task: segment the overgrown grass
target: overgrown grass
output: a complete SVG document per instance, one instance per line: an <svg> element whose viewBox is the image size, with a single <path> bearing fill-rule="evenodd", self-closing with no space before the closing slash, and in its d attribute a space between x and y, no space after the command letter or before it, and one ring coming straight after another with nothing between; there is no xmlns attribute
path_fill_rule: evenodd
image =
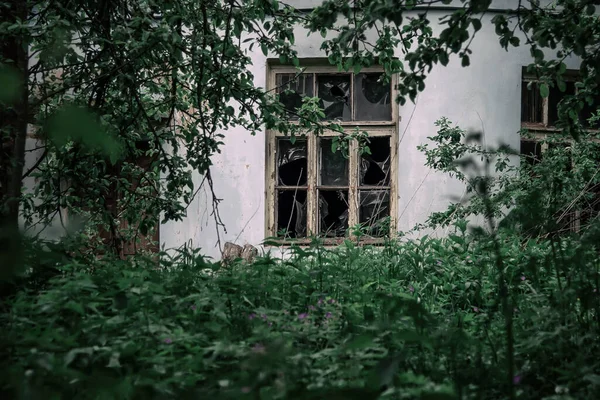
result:
<svg viewBox="0 0 600 400"><path fill-rule="evenodd" d="M293 248L291 258L281 261L265 255L249 266L238 262L225 268L205 260L198 252L183 251L157 268L154 260L98 261L91 272L89 266L66 262L42 289L21 290L9 300L2 315L2 384L3 398L151 399L156 398L183 398L446 399L509 399L512 385L516 399L593 399L600 395L598 265L597 254L571 238L524 242L510 233L498 234L507 292L502 294L492 238L468 236L463 227L444 240L425 238L419 241L391 242L380 248L358 247L349 242L334 250L315 245L307 248ZM514 376L508 376L506 319L513 322ZM510 306L509 314L500 306L505 298Z"/></svg>

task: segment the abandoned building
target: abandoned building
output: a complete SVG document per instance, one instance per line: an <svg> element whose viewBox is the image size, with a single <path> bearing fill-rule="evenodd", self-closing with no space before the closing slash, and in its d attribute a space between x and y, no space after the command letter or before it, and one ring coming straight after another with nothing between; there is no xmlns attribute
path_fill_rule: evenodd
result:
<svg viewBox="0 0 600 400"><path fill-rule="evenodd" d="M416 148L438 132L435 122L444 116L463 129L482 132L485 145L496 146L502 143L512 148L534 153L541 151L534 140L522 141L518 130L527 126L541 138L551 130L556 117L556 105L562 93L552 90L548 99L542 99L537 89L527 90L527 82L533 78L524 74L524 67L533 62L528 46L512 47L507 51L501 47L491 21L496 13L506 12L516 5L514 0L493 0L490 12L482 16L482 27L470 45L472 52L470 67L462 67L459 57L451 58L447 66L436 65L426 79L426 87L413 102L401 106L395 102L394 80L383 84L379 79L382 70L376 67L364 68L358 73L342 73L328 63L326 54L320 47L322 40L320 33L310 34L299 26L295 32L295 46L303 68L302 74L293 66L279 64L274 55L265 56L257 47L252 52L253 66L251 71L257 86L276 91L294 119L294 111L305 96L318 96L328 120L336 120L347 130L357 127L368 133L370 154L361 154L355 143L350 146L347 157L331 151L334 134L326 133L320 137L309 134L294 141L273 130L252 136L240 127L225 132L221 152L214 155L211 172L216 196L221 199L219 211L227 232L220 229L220 241L260 247L267 237L278 237L284 246L289 239L301 243L314 234L333 244L340 242L355 225L361 224L366 240L377 242L382 236L408 230L425 221L431 212L445 210L449 203L464 196L465 186L447 175L425 167L425 155ZM204 254L220 259L215 222L211 215L212 207L211 192L207 189L199 192L187 209L187 217L182 221L171 221L159 226L160 247L173 248L186 244L201 248ZM435 22L462 4L458 0L450 5L430 7L428 17ZM319 4L320 0L297 0L287 3L307 12ZM576 71L579 66L578 59L566 59L567 68ZM403 57L402 49L398 48L395 56ZM200 185L201 177L196 176L196 184Z"/></svg>
<svg viewBox="0 0 600 400"><path fill-rule="evenodd" d="M464 195L465 187L457 181L425 166L425 155L416 148L436 134L435 121L444 116L463 129L483 132L485 144L495 146L501 143L530 152L540 149L531 141L521 141L519 130L526 126L541 137L552 129L559 92L551 92L548 101L542 101L537 90L527 90L528 79L523 68L533 61L527 46L505 50L500 46L491 20L497 12L504 12L516 5L510 0L494 0L491 11L482 17L483 27L471 44L472 54L470 67L463 68L458 58L451 59L448 67L436 66L426 79L426 87L413 104L396 105L393 83L383 84L377 81L381 71L376 68L362 69L359 74L341 73L328 64L325 53L320 49L321 37L308 36L300 27L296 32L296 47L305 72L296 79L297 69L269 59L259 49L253 52L253 73L258 85L280 91L291 89L295 95L286 95L281 99L291 111L304 96L319 96L328 119L337 119L347 130L358 126L369 134L371 154L359 154L356 147L351 147L347 158L331 151L332 137L308 135L293 142L273 130L252 137L240 129L226 132L222 152L214 157L213 178L217 195L224 200L219 205L227 233L221 232L221 241L259 246L266 237L292 238L299 243L313 232L333 244L348 234L348 228L361 224L367 237L373 240L389 232L406 231L425 220L431 212L444 210L450 202ZM210 193L205 193L194 200L184 221L167 223L160 228L161 243L168 248L190 241L210 255L219 257L214 224L210 216ZM438 7L429 11L429 19L434 21L448 13L448 9ZM294 1L297 8L308 9L317 5L319 1ZM579 64L577 60L565 60L569 69L577 70ZM396 56L403 57L399 48Z"/></svg>

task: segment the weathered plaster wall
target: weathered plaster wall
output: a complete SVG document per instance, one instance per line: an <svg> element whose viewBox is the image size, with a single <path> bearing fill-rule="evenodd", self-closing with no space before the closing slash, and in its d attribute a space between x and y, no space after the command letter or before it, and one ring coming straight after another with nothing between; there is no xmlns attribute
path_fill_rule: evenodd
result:
<svg viewBox="0 0 600 400"><path fill-rule="evenodd" d="M418 97L415 104L409 103L399 109L400 120L398 128L399 141L398 196L398 229L407 230L424 221L431 212L444 210L453 198L462 196L465 190L461 184L445 175L434 172L424 166L425 158L416 148L436 133L435 121L444 115L463 128L483 131L487 144L496 145L501 142L519 148L521 68L532 61L527 47L512 48L507 52L500 47L491 20L493 13L483 18L483 27L471 45L473 52L470 68L462 68L459 59L453 57L448 66L434 68L426 80L426 89ZM265 221L265 134L251 136L240 128L226 131L222 153L214 156L213 176L215 194L222 199L219 210L228 232L221 235L221 241L231 241L242 245L246 243L257 245L264 239ZM218 258L220 253L215 245L217 240L215 224L211 215L210 192L200 192L188 210L188 216L184 221L167 223L161 227L161 240L166 248L176 247L190 241L194 247L201 247L205 254ZM319 50L321 39L319 34L310 37L301 29L296 30L296 44L300 57L325 57L324 53ZM258 50L252 54L253 62L252 72L258 85L264 85L266 78L266 57ZM493 5L498 8L514 5L512 0L496 0ZM445 11L436 11L429 14L432 21L443 15ZM567 60L568 68L578 68L577 60ZM399 49L397 55L402 57Z"/></svg>

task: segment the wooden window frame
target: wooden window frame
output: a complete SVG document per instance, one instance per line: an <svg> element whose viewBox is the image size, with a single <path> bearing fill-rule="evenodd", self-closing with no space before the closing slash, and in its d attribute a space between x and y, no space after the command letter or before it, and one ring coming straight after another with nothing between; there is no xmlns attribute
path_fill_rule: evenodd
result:
<svg viewBox="0 0 600 400"><path fill-rule="evenodd" d="M521 130L527 130L527 136L521 135L520 142L540 143L540 154L541 158L549 150L549 143L545 141L561 131L561 129L549 124L549 96L542 99L542 123L537 123L525 122L521 120ZM575 209L570 224L570 232L579 232L581 228L580 224L582 212L580 209ZM521 85L526 85L532 82L539 82L539 79L533 74L526 72L526 68L523 66L522 73ZM564 82L577 82L580 73L576 70L567 70L563 76ZM574 140L570 137L564 138L559 142L567 145L571 153ZM586 131L591 132L599 132L599 129L587 128ZM571 167L574 168L573 158L571 156ZM578 93L579 88L575 85L575 94ZM591 140L600 142L598 139L588 139ZM522 96L520 100L522 102Z"/></svg>
<svg viewBox="0 0 600 400"><path fill-rule="evenodd" d="M390 237L396 236L397 212L398 133L398 124L399 120L398 109L394 100L396 96L396 75L390 79L391 93L391 121L336 121L342 128L351 130L356 127L368 133L369 137L390 137L390 180L387 186L375 186L359 185L359 167L360 157L357 143L352 141L349 148L349 180L347 188L348 192L349 212L348 228L352 227L359 223L359 190L389 190ZM273 240L279 244L309 244L314 236L319 234L318 191L321 187L319 183L319 138L332 138L340 135L335 132L327 130L319 137L307 131L301 138L307 142L308 162L307 185L307 237L297 238L277 238ZM265 237L275 238L277 234L277 204L276 187L277 171L276 167L277 157L277 140L287 136L275 130L266 130L266 172ZM301 66L304 73L323 73L355 76L352 72L341 72L334 66L327 65L327 60L316 61L310 59L310 66ZM274 90L276 86L276 74L287 73L299 73L298 68L288 65L269 64L267 68L267 90ZM352 234L350 236L320 238L325 245L338 245L349 239L355 239ZM361 237L360 242L364 244L382 244L386 239L382 237ZM376 66L361 69L360 73L384 73L383 67ZM329 189L335 190L336 186L325 186ZM298 124L298 121L290 120L290 124ZM351 85L354 86L354 79L350 79Z"/></svg>

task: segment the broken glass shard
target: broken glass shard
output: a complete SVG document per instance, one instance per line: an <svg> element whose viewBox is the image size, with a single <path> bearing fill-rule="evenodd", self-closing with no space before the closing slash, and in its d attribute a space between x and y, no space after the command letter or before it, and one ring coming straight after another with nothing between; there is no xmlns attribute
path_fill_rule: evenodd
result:
<svg viewBox="0 0 600 400"><path fill-rule="evenodd" d="M390 150L390 137L371 137L368 146L371 154L362 154L360 162L360 185L369 186L385 186L389 185L390 179L390 167L391 163Z"/></svg>
<svg viewBox="0 0 600 400"><path fill-rule="evenodd" d="M390 198L389 191L378 190L374 191L360 191L359 221L367 235L376 237L380 237L388 235L390 231Z"/></svg>
<svg viewBox="0 0 600 400"><path fill-rule="evenodd" d="M320 139L320 151L321 155L320 164L320 177L321 179L320 184L326 186L347 186L348 184L349 168L348 159L344 157L341 151L337 150L333 153L332 148L333 139Z"/></svg>
<svg viewBox="0 0 600 400"><path fill-rule="evenodd" d="M383 74L379 73L362 73L354 76L355 82L354 81L355 105L355 119L366 121L388 121L392 119L391 96L391 84L379 81Z"/></svg>
<svg viewBox="0 0 600 400"><path fill-rule="evenodd" d="M314 97L313 82L313 74L301 74L287 73L285 74L276 74L276 82L277 92L279 96L279 100L288 112L288 118L293 119L297 119L297 111L302 105L303 97Z"/></svg>
<svg viewBox="0 0 600 400"><path fill-rule="evenodd" d="M352 117L351 110L351 88L350 75L316 74L317 83L318 97L320 98L320 102L325 114L325 120L332 120L337 119L345 121L349 121Z"/></svg>
<svg viewBox="0 0 600 400"><path fill-rule="evenodd" d="M279 190L277 202L277 236L282 237L291 238L306 237L307 215L307 209L306 204L307 192L304 190Z"/></svg>
<svg viewBox="0 0 600 400"><path fill-rule="evenodd" d="M306 140L297 140L293 145L289 139L278 139L277 168L279 185L284 186L302 186L306 185L307 179L307 144Z"/></svg>
<svg viewBox="0 0 600 400"><path fill-rule="evenodd" d="M320 234L325 237L344 237L348 226L349 211L348 196L348 190L331 190L333 191L319 190L319 226Z"/></svg>

